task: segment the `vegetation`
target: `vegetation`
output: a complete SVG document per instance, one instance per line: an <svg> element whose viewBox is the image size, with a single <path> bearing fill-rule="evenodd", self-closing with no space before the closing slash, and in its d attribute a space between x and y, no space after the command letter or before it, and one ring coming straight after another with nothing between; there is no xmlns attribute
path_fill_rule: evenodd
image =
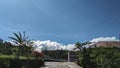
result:
<svg viewBox="0 0 120 68"><path fill-rule="evenodd" d="M67 60L68 58L68 51L66 50L43 50L43 53L39 53L35 51L33 51L31 50L35 48L32 47L32 43L25 34L25 32L21 33L21 32L17 33L13 33L15 37L8 37L17 45L14 45L9 42L3 41L4 40L0 39L0 68L11 68L9 67L14 68L18 67L21 68L37 68L43 65L44 63L45 62L41 59L37 59L40 57L44 57L44 55L45 55L50 58L56 59L60 59ZM120 48L114 47L105 47L107 48L103 47L89 48L83 48L83 45L88 44L90 44L90 42L81 43L77 42L75 45L76 48L72 49L74 50L78 49L80 50L76 52L79 53L78 57L79 55L78 61L79 65L83 67L84 68L120 68Z"/></svg>
<svg viewBox="0 0 120 68"><path fill-rule="evenodd" d="M9 37L12 41L13 42L15 43L13 44L12 44L9 42L4 42L1 38L0 41L0 68L31 68L28 66L31 66L33 68L37 68L43 65L44 63L44 61L42 59L36 60L34 56L34 55L31 54L33 49L34 49L32 46L32 42L30 42L30 41L26 35L25 36L25 32L21 33L21 32L17 33L13 33L15 37Z"/></svg>
<svg viewBox="0 0 120 68"><path fill-rule="evenodd" d="M79 42L78 41L75 45L75 48L72 50L80 49L78 50L82 51L81 47L82 49L82 44Z"/></svg>
<svg viewBox="0 0 120 68"><path fill-rule="evenodd" d="M10 55L0 55L0 59L15 59L15 56L14 55L8 56ZM25 56L20 56L19 59L23 59L27 60L28 58ZM29 59L34 59L36 58L32 56L31 55Z"/></svg>
<svg viewBox="0 0 120 68"><path fill-rule="evenodd" d="M73 50L79 49L79 51L82 51L83 50L83 46L87 44L91 44L92 43L88 41L83 43L78 42L75 44L75 48Z"/></svg>
<svg viewBox="0 0 120 68"><path fill-rule="evenodd" d="M107 48L102 47L98 48L91 48L93 49L90 48L86 49L85 47L82 52L79 53L79 63L82 67L83 65L83 68L120 68L120 64L119 66L120 62L120 49L116 47L112 48Z"/></svg>
<svg viewBox="0 0 120 68"><path fill-rule="evenodd" d="M27 46L27 45L29 41L28 42L28 38L25 33L26 32L23 32L23 36L21 32L17 33L13 33L15 37L8 37L12 40L14 40L12 41L18 45L18 49L16 57L16 59L19 59L19 55L23 55L23 53L28 52L30 52L31 48L32 47Z"/></svg>

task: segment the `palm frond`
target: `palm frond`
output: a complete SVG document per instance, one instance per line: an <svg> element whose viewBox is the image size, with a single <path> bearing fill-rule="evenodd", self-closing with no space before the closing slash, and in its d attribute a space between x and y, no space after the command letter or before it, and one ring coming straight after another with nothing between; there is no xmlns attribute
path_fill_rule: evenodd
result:
<svg viewBox="0 0 120 68"><path fill-rule="evenodd" d="M30 37L26 36L28 37L24 37L23 40L24 41L28 41L26 40Z"/></svg>
<svg viewBox="0 0 120 68"><path fill-rule="evenodd" d="M22 39L22 35L19 31L19 38Z"/></svg>
<svg viewBox="0 0 120 68"><path fill-rule="evenodd" d="M23 35L23 39L26 37L25 32L24 30Z"/></svg>
<svg viewBox="0 0 120 68"><path fill-rule="evenodd" d="M28 41L26 40L30 37L26 36L25 31L24 30L23 34L22 41Z"/></svg>
<svg viewBox="0 0 120 68"><path fill-rule="evenodd" d="M20 38L19 34L15 33L13 33L15 36L17 40L18 38L18 42L21 43L22 43L22 39Z"/></svg>
<svg viewBox="0 0 120 68"><path fill-rule="evenodd" d="M7 37L9 38L18 42L18 39L17 39L13 37Z"/></svg>
<svg viewBox="0 0 120 68"><path fill-rule="evenodd" d="M19 33L13 33L15 37L8 37L11 39L20 44L23 44L24 42L28 42L27 38L28 39L28 35L26 38L25 32L23 32L23 35L20 31Z"/></svg>

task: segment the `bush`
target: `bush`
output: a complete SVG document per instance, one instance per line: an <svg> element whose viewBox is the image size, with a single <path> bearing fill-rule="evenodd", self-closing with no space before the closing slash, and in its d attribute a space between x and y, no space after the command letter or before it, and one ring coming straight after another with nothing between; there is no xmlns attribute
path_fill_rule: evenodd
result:
<svg viewBox="0 0 120 68"><path fill-rule="evenodd" d="M15 60L10 60L10 68L38 68L44 65L44 61L40 60L23 60L13 59Z"/></svg>
<svg viewBox="0 0 120 68"><path fill-rule="evenodd" d="M105 48L102 47L98 48L91 48L93 49L88 48L87 50L85 47L81 53L79 53L79 63L82 67L83 65L83 68L120 68L120 64L119 66L120 62L120 49L115 47L113 48Z"/></svg>
<svg viewBox="0 0 120 68"><path fill-rule="evenodd" d="M0 68L8 68L9 66L9 59L2 59L4 58L0 59Z"/></svg>

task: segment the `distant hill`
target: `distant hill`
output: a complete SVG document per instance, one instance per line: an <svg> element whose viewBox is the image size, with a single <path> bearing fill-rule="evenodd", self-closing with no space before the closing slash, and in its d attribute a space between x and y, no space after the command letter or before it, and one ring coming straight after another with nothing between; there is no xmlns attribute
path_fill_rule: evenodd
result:
<svg viewBox="0 0 120 68"><path fill-rule="evenodd" d="M120 49L120 41L100 41L98 42L97 42L94 44L90 46L90 48L101 47L119 47Z"/></svg>

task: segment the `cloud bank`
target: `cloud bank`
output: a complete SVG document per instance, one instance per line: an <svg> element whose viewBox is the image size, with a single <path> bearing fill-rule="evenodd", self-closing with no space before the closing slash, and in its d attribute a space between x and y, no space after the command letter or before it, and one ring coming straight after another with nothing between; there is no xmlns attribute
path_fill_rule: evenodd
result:
<svg viewBox="0 0 120 68"><path fill-rule="evenodd" d="M45 49L50 50L71 50L75 48L75 44L72 44L64 45L60 43L54 41L48 40L43 41L37 40L38 41L33 41L34 43L33 44L35 48L36 51L40 51L40 52Z"/></svg>
<svg viewBox="0 0 120 68"><path fill-rule="evenodd" d="M31 41L33 42L33 46L35 49L35 51L43 52L41 51L45 49L48 50L73 50L75 48L75 44L71 44L65 45L61 43L59 43L54 41L48 40L42 41L39 40L35 41ZM83 47L87 47L87 49L90 45L91 46L96 43L100 41L119 41L115 38L117 37L98 37L100 38L95 38L91 40L90 39L91 44L88 44ZM15 44L13 42L10 43Z"/></svg>
<svg viewBox="0 0 120 68"><path fill-rule="evenodd" d="M42 49L53 50L73 50L75 48L75 44L72 44L64 45L60 43L54 41L48 40L43 41L37 40L39 41L32 41L34 42L35 50L38 51L42 51ZM117 37L98 37L100 38L95 38L89 41L93 43L85 45L85 47L88 47L100 41L119 41L115 38Z"/></svg>
<svg viewBox="0 0 120 68"><path fill-rule="evenodd" d="M115 38L117 37L98 37L100 38L95 38L90 41L90 42L94 42L105 41L119 41Z"/></svg>
<svg viewBox="0 0 120 68"><path fill-rule="evenodd" d="M82 47L90 48L89 47L94 45L95 44L100 41L119 41L115 38L117 37L101 37L97 38L94 38L88 42L91 42L91 44L87 44Z"/></svg>

